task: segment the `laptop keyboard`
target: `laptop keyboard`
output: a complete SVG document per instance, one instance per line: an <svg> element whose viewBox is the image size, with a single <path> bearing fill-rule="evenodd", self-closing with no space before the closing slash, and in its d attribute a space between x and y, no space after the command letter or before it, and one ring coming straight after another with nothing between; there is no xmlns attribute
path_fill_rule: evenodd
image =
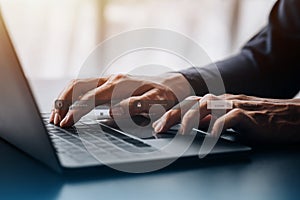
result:
<svg viewBox="0 0 300 200"><path fill-rule="evenodd" d="M112 160L133 157L137 157L142 156L142 153L147 153L151 152L156 151L156 149L140 140L129 136L117 130L102 124L87 124L81 123L73 127L63 129L52 124L48 123L48 116L43 116L45 124L51 139L57 152L59 156L65 156L79 163L90 163L94 162L98 160Z"/></svg>

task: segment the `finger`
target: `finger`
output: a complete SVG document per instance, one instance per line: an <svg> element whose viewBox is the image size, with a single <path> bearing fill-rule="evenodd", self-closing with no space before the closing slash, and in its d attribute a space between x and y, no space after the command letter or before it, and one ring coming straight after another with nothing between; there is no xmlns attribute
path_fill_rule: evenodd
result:
<svg viewBox="0 0 300 200"><path fill-rule="evenodd" d="M145 112L149 113L150 107L152 110L152 106L157 105L161 106L166 110L170 109L171 108L175 105L177 104L178 100L176 97L176 95L170 90L160 85L152 85L155 86L155 87L148 91L143 93L140 97L141 107L136 110L137 113L144 112ZM131 104L131 106L133 106L131 110L135 111L135 109L137 109L136 104Z"/></svg>
<svg viewBox="0 0 300 200"><path fill-rule="evenodd" d="M250 101L260 101L265 100L265 99L257 97L245 95L243 94L234 95L230 94L225 94L218 96L223 99L230 100L235 100Z"/></svg>
<svg viewBox="0 0 300 200"><path fill-rule="evenodd" d="M68 117L63 120L62 126L69 126L78 121L82 116L86 114L96 106L108 103L115 103L120 101L120 99L128 98L128 88L140 88L134 92L138 93L142 93L148 91L152 87L151 84L145 83L142 81L133 79L128 76L120 74L121 75L116 75L112 76L99 86L96 88L86 93L79 101L91 101L94 97L95 101L95 104L90 106L86 107L80 111L77 110L68 112ZM112 94L114 91L114 99L112 99ZM74 114L76 116L74 119Z"/></svg>
<svg viewBox="0 0 300 200"><path fill-rule="evenodd" d="M208 115L212 115L212 109L209 109L208 106L210 103L211 102L217 100L222 100L222 99L216 96L211 94L208 94L206 95L202 98L200 99L199 104L200 120L200 121L207 117Z"/></svg>
<svg viewBox="0 0 300 200"><path fill-rule="evenodd" d="M165 95L167 94L162 94L160 90L156 88L154 88L150 90L139 96L133 96L126 99L114 106L110 109L110 113L112 117L117 117L115 116L122 117L128 117L128 115L132 116L141 115L139 114L145 113L149 114L150 109L152 109L152 114L156 115L157 116L155 117L163 115L161 107L163 107L165 111L166 110L170 108L174 105L175 105L177 101L174 97L169 97Z"/></svg>
<svg viewBox="0 0 300 200"><path fill-rule="evenodd" d="M241 94L237 95L228 94L224 94L219 96L220 98L228 100L239 101L243 104L242 105L244 104L244 107L240 106L234 106L238 108L239 107L243 109L251 110L264 109L262 105L261 107L260 104L267 103L278 103L282 102L282 99L269 99L252 96L245 95Z"/></svg>
<svg viewBox="0 0 300 200"><path fill-rule="evenodd" d="M55 110L53 105L53 109L51 111L49 119L49 123L54 123L55 114Z"/></svg>
<svg viewBox="0 0 300 200"><path fill-rule="evenodd" d="M153 127L155 132L157 133L162 132L166 132L169 128L178 123L179 123L183 115L192 107L199 101L200 97L193 96L187 98L183 101L171 109L163 115L160 119L153 123Z"/></svg>
<svg viewBox="0 0 300 200"><path fill-rule="evenodd" d="M238 108L249 111L255 111L263 109L263 107L264 103L260 101L248 100L250 101L240 100L232 100L233 104L233 108Z"/></svg>
<svg viewBox="0 0 300 200"><path fill-rule="evenodd" d="M274 99L266 98L268 99L259 97L245 95L241 94L237 95L227 94L223 94L225 95L221 95L220 97L230 100L237 100L250 101L254 102L253 101L263 102L278 103L282 102L282 99Z"/></svg>
<svg viewBox="0 0 300 200"><path fill-rule="evenodd" d="M52 109L51 112L49 119L49 123L53 123L54 121L54 116L55 112L54 114L54 109ZM54 106L53 105L53 107L54 107Z"/></svg>
<svg viewBox="0 0 300 200"><path fill-rule="evenodd" d="M180 122L181 119L183 114L187 112L200 98L201 97L192 96L187 98L186 99L178 104L168 111L158 120L154 122L152 126L153 126L154 130L156 133L163 132L167 131L169 128L176 124Z"/></svg>
<svg viewBox="0 0 300 200"><path fill-rule="evenodd" d="M215 119L217 117L216 114L220 114L223 109L216 108L216 110L212 111L213 110L207 106L210 105L212 101L222 101L222 98L216 96L211 94L208 94L204 96L204 97L200 99L197 105L195 104L192 109L187 112L184 116L181 123L181 127L179 132L182 134L190 133L191 132L193 128L199 128L204 119L212 115Z"/></svg>
<svg viewBox="0 0 300 200"><path fill-rule="evenodd" d="M82 116L86 115L88 113L94 108L97 106L111 102L110 101L113 89L113 85L111 84L104 84L100 86L94 89L89 91L81 97L79 101L71 106L71 107L75 109L70 109L64 118L60 123L61 128L62 127L67 127L71 126L75 123L80 120Z"/></svg>
<svg viewBox="0 0 300 200"><path fill-rule="evenodd" d="M199 103L198 101L192 108L185 113L183 117L181 122L181 126L179 130L179 133L182 134L187 134L191 132L193 128L198 128L200 120Z"/></svg>
<svg viewBox="0 0 300 200"><path fill-rule="evenodd" d="M207 130L212 119L212 116L211 115L207 115L206 117L201 120L200 121L199 125L199 129L203 130Z"/></svg>
<svg viewBox="0 0 300 200"><path fill-rule="evenodd" d="M71 82L61 93L58 98L58 99L62 105L61 107L57 107L56 102L57 104L57 100L54 104L54 107L51 113L50 117L49 122L53 123L57 125L59 124L61 119L65 116L68 111L69 106L77 100L83 95L87 92L94 88L95 88L103 84L108 79L106 78L94 78L92 79L81 79L83 80L78 79L71 81Z"/></svg>
<svg viewBox="0 0 300 200"><path fill-rule="evenodd" d="M74 102L79 99L79 97L83 95L87 92L104 84L109 79L107 78L93 78L89 79L78 79L72 80L70 84L65 88L59 96L59 99L72 100Z"/></svg>
<svg viewBox="0 0 300 200"><path fill-rule="evenodd" d="M236 108L230 111L226 114L217 119L214 124L212 129L211 134L212 136L217 137L222 133L222 131L230 128L234 128L237 126L248 126L249 122L251 122L250 118L249 117L244 110Z"/></svg>

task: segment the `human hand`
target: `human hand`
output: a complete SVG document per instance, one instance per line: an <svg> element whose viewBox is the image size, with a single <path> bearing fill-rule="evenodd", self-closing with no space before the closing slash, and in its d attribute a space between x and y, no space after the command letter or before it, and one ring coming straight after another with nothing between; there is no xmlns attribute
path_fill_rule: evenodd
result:
<svg viewBox="0 0 300 200"><path fill-rule="evenodd" d="M214 122L211 131L212 136L217 137L224 130L231 128L241 133L240 137L249 144L288 144L300 142L300 99L283 100L273 99L267 99L241 95L227 95L216 96L209 94L203 97L190 97L187 99L189 103L184 104L179 110L177 105L175 109L171 109L163 115L160 119L153 123L154 132L163 132L167 130L175 124L181 122L181 126L180 133L184 134L190 132L192 128L191 120L198 117L200 125L207 122L207 118L212 119ZM212 116L212 109L208 109L208 104L212 101L223 101L232 103L232 108L226 108L225 112L220 116ZM184 117L181 119L182 112Z"/></svg>
<svg viewBox="0 0 300 200"><path fill-rule="evenodd" d="M83 116L91 111L95 107L104 104L111 104L113 94L114 94L113 98L114 104L111 109L111 115L116 114L123 115L126 108L129 109L131 115L137 115L144 112L147 112L149 108L145 107L137 108L135 102L156 101L165 101L169 103L165 105L165 109L169 109L179 101L190 95L190 86L184 77L178 73L170 73L172 74L167 74L157 77L147 77L123 75L113 75L108 77L88 79L74 80L62 91L58 98L60 103L65 104L60 107L54 106L50 116L49 122L62 127L66 127L71 126L79 120ZM84 106L77 109L71 109L76 101L84 102ZM134 91L130 92L133 87Z"/></svg>

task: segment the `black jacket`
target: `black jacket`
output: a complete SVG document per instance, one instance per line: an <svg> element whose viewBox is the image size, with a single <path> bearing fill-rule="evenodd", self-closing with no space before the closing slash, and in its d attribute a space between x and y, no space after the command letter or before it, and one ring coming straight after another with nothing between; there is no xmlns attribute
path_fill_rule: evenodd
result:
<svg viewBox="0 0 300 200"><path fill-rule="evenodd" d="M264 28L243 47L239 54L220 62L215 63L220 72L225 85L226 93L237 94L243 94L263 97L276 98L292 98L297 94L300 89L300 82L299 78L300 74L300 0L278 0L272 10L269 19L268 25ZM204 76L214 80L215 73L210 70L211 65L201 67L194 67L181 71L190 83L197 95L205 95L208 91L203 78Z"/></svg>

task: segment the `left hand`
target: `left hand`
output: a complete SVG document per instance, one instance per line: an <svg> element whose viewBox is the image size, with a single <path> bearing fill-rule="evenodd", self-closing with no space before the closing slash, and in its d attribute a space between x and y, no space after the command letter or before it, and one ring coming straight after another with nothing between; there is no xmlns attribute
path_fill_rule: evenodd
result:
<svg viewBox="0 0 300 200"><path fill-rule="evenodd" d="M199 118L199 125L203 125L203 123L207 123L208 119L215 120L211 130L211 135L217 137L224 130L231 128L241 133L241 138L245 141L252 144L285 144L300 143L300 99L283 100L258 98L256 97L241 95L232 95L228 94L219 96L209 94L202 97L188 97L189 102L194 101L194 103L190 103L180 107L180 109L172 109L165 113L160 119L153 123L153 127L156 133L166 131L175 124L181 122L181 129L178 131L183 134L190 132L192 128L191 121L197 117ZM212 110L207 108L209 101L216 101L214 100L231 101L232 103L232 108L226 109L222 116L212 116ZM184 117L181 119L181 114Z"/></svg>
<svg viewBox="0 0 300 200"><path fill-rule="evenodd" d="M147 105L137 109L136 102L149 101L167 101L166 109L169 109L179 101L190 95L191 90L187 81L181 73L171 73L169 74L163 74L154 78L151 76L146 77L121 74L105 77L86 79L75 79L62 91L57 100L66 106L57 107L55 102L49 120L49 122L62 127L69 127L73 125L83 116L88 113L97 106L105 104L109 104L111 106L110 113L112 117L129 117L125 111L128 106L130 115L138 115L149 110ZM75 107L77 101L77 109L70 109ZM131 92L131 88L135 88L135 90ZM114 101L114 105L110 104Z"/></svg>

